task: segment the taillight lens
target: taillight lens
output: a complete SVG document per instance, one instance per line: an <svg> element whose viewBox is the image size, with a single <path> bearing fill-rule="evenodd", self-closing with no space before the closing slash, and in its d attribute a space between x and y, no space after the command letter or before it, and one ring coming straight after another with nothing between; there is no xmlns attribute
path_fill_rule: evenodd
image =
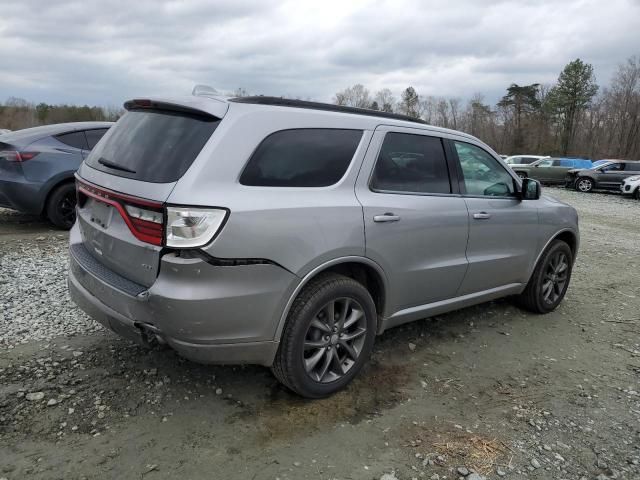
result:
<svg viewBox="0 0 640 480"><path fill-rule="evenodd" d="M166 209L167 218L166 233L166 246L170 247L185 248L194 248L203 246L210 242L223 224L227 215L227 211L222 209L206 208L177 207L167 206Z"/></svg>
<svg viewBox="0 0 640 480"><path fill-rule="evenodd" d="M33 152L35 151L27 152L23 152L12 150L2 150L0 153L0 159L12 162L23 162L31 159L35 157L40 152Z"/></svg>

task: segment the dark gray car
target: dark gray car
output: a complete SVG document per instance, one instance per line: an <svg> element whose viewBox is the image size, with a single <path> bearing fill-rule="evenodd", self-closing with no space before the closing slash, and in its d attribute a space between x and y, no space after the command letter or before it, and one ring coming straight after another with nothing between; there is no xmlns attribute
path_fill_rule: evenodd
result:
<svg viewBox="0 0 640 480"><path fill-rule="evenodd" d="M565 186L570 188L572 187L581 192L587 193L597 189L610 190L619 191L622 183L624 179L633 176L640 175L640 161L622 160L612 160L607 163L588 169L581 169L569 170L565 178Z"/></svg>
<svg viewBox="0 0 640 480"><path fill-rule="evenodd" d="M0 136L0 206L32 214L43 214L57 227L69 229L75 220L75 207L76 199L74 181L74 174L83 160L111 126L114 122L76 122L35 127L7 133Z"/></svg>
<svg viewBox="0 0 640 480"><path fill-rule="evenodd" d="M99 322L123 336L145 345L156 341L168 345L187 358L204 363L253 363L270 366L281 383L307 397L323 397L347 385L370 356L376 336L394 326L513 294L525 308L544 314L558 307L568 287L579 240L577 213L573 208L540 193L540 184L531 178L521 179L486 145L468 134L430 126L411 118L381 112L277 98L251 97L232 99L193 97L173 99L139 99L125 103L127 111L88 157L76 174L78 185L77 221L70 233L69 289L73 300Z"/></svg>

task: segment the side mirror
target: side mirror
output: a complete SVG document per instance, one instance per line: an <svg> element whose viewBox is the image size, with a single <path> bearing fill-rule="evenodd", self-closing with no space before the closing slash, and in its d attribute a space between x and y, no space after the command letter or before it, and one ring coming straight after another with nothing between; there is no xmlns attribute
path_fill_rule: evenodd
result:
<svg viewBox="0 0 640 480"><path fill-rule="evenodd" d="M522 178L521 196L522 200L536 200L540 198L542 188L540 182L534 179L530 178Z"/></svg>

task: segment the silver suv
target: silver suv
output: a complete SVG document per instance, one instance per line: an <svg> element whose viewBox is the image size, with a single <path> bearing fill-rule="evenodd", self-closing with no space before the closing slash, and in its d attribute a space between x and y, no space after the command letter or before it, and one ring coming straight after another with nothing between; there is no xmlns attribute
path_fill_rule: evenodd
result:
<svg viewBox="0 0 640 480"><path fill-rule="evenodd" d="M266 97L227 99L194 96L180 99L142 99L125 102L126 113L92 151L77 173L77 220L71 232L69 286L73 300L92 317L119 334L143 344L166 343L184 357L203 363L251 363L270 366L278 379L297 394L314 398L327 396L348 384L368 360L376 336L397 325L513 294L526 309L545 314L558 306L567 290L579 241L577 211L541 193L538 181L520 178L487 146L472 136L423 124L409 117L331 105Z"/></svg>

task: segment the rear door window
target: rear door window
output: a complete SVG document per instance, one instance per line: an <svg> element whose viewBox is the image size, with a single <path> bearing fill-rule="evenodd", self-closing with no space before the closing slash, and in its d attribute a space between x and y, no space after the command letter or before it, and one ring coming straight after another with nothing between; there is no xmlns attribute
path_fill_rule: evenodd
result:
<svg viewBox="0 0 640 480"><path fill-rule="evenodd" d="M451 185L443 146L441 138L421 135L391 132L386 135L373 172L371 183L371 190L392 193L415 193L446 194L451 193Z"/></svg>
<svg viewBox="0 0 640 480"><path fill-rule="evenodd" d="M191 165L219 124L220 120L212 116L160 110L135 110L127 112L109 131L108 137L95 148L87 158L86 163L93 168L118 176L154 183L164 183L177 181Z"/></svg>
<svg viewBox="0 0 640 480"><path fill-rule="evenodd" d="M87 150L87 142L83 131L77 131L64 134L57 135L56 139L68 146L79 149Z"/></svg>
<svg viewBox="0 0 640 480"><path fill-rule="evenodd" d="M98 142L104 135L108 129L94 129L90 130L85 130L85 134L89 150L92 150Z"/></svg>
<svg viewBox="0 0 640 480"><path fill-rule="evenodd" d="M275 132L263 140L251 157L240 177L240 183L249 186L293 187L325 187L335 184L342 178L351 162L362 137L363 131L343 129L294 129Z"/></svg>

